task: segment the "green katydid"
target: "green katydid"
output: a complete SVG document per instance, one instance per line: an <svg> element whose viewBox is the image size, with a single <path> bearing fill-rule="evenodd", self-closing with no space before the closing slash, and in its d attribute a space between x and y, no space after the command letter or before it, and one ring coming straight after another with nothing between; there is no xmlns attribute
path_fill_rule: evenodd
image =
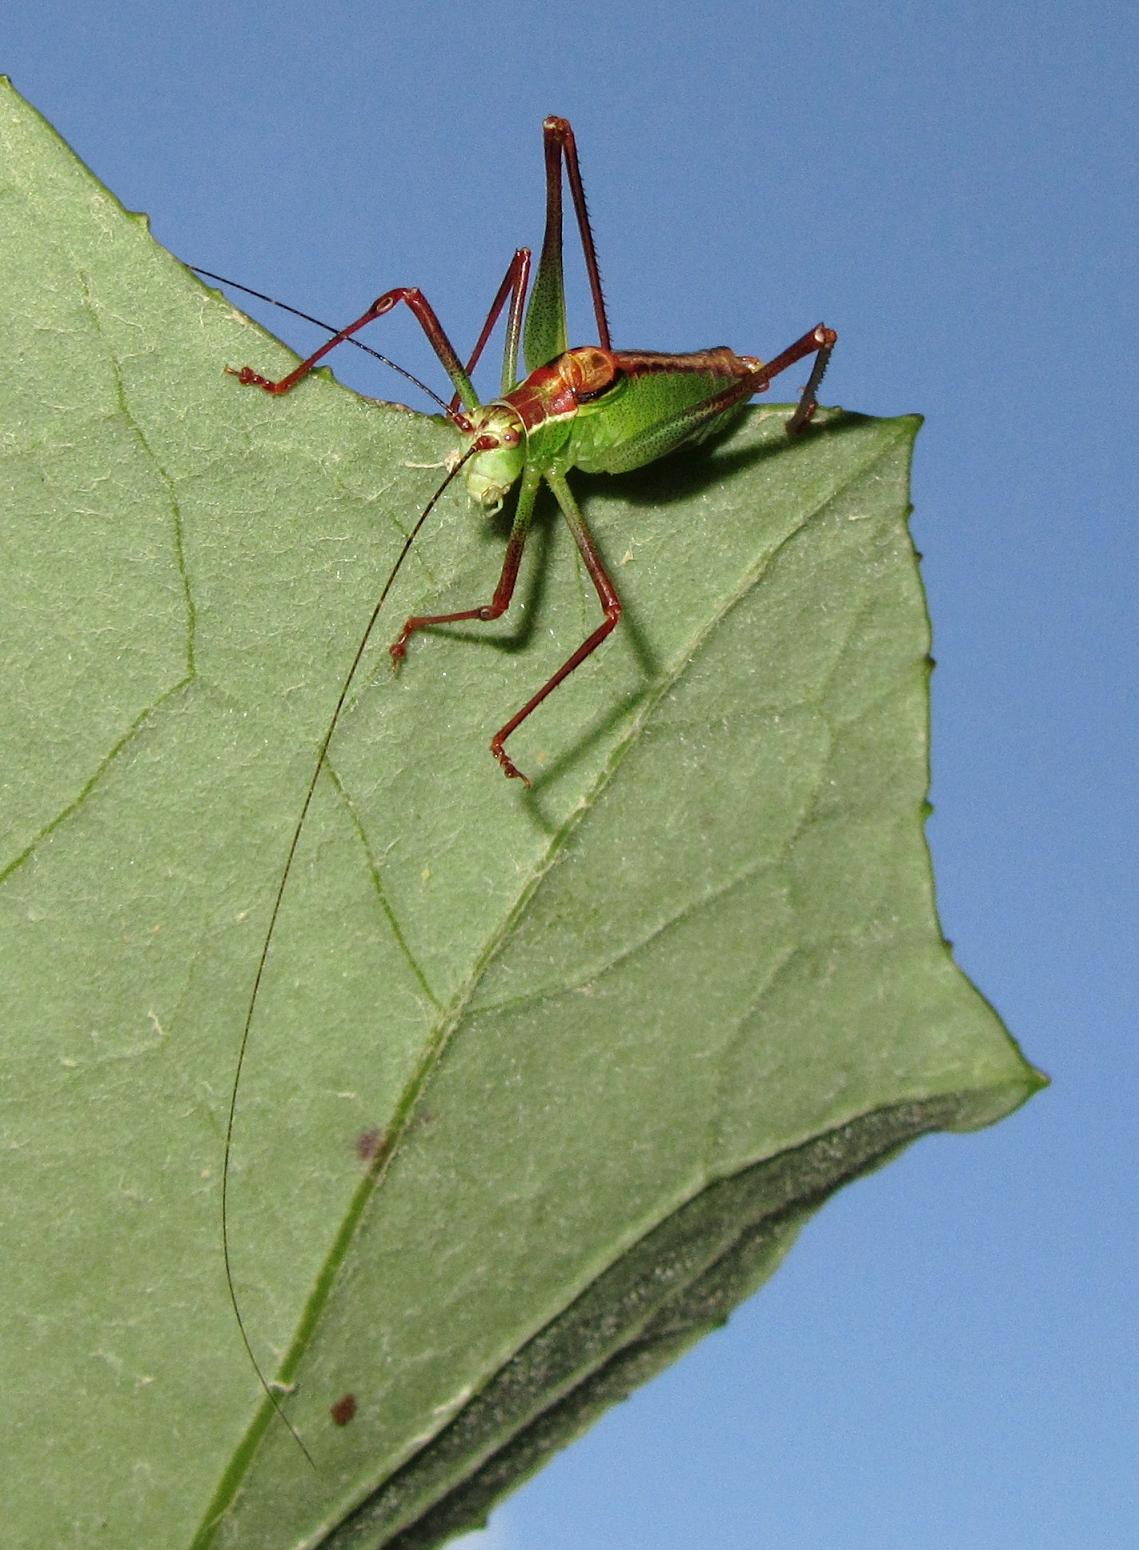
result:
<svg viewBox="0 0 1139 1550"><path fill-rule="evenodd" d="M838 335L820 323L767 363L722 347L684 354L613 349L572 128L567 120L550 116L543 124L546 182L546 224L540 260L527 307L532 252L524 247L514 253L469 360L464 365L423 293L407 286L389 290L281 380L271 381L248 366L229 370L243 383L276 395L290 392L332 350L403 302L417 319L452 383L455 397L444 408L460 439L444 480L410 531L355 649L319 748L279 880L249 998L231 1093L223 1163L222 1202L223 1253L230 1297L250 1360L269 1399L302 1448L253 1352L243 1324L232 1272L228 1224L230 1164L238 1089L258 995L283 897L326 754L385 600L410 546L445 489L461 471L472 502L493 513L517 484L519 488L501 573L490 601L458 611L410 616L389 649L395 666L404 658L409 640L418 630L465 621L488 622L502 616L510 605L539 487L548 484L568 525L601 603L602 621L491 739L490 748L505 774L531 785L504 747L509 737L605 640L621 618L621 602L567 481L569 471L626 472L716 434L778 375L802 360L814 358L807 382L785 427L790 436L805 430L815 411L817 391ZM569 349L566 332L562 256L563 165L572 196L593 303L598 343ZM504 308L506 340L499 398L482 405L470 377ZM518 378L519 344L524 352L526 375Z"/></svg>

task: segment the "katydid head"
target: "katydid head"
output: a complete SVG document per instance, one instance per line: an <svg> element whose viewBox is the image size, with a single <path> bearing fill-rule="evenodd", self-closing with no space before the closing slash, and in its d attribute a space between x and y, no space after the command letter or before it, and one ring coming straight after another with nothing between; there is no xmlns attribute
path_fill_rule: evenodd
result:
<svg viewBox="0 0 1139 1550"><path fill-rule="evenodd" d="M506 495L521 476L526 456L526 433L521 417L511 405L498 402L481 407L465 417L470 429L460 430L465 446L465 479L470 497L491 514L499 510Z"/></svg>

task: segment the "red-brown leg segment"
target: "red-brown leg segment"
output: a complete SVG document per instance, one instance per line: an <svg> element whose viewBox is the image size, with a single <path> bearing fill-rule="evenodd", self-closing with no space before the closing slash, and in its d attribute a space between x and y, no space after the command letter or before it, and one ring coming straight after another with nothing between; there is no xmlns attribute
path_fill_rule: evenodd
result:
<svg viewBox="0 0 1139 1550"><path fill-rule="evenodd" d="M284 378L276 381L264 377L247 366L240 368L226 368L244 385L254 385L271 394L279 395L289 392L333 349L402 302L408 306L419 323L461 398L472 408L478 407L478 401L462 364L429 302L417 288L399 287L385 293L376 299L364 314L337 333ZM455 418L461 429L470 429L460 416Z"/></svg>
<svg viewBox="0 0 1139 1550"><path fill-rule="evenodd" d="M498 583L490 604L433 616L412 616L407 619L399 635L389 648L393 664L397 668L405 656L410 636L418 630L467 621L489 622L498 618L506 611L512 598L541 475L535 470L529 469L524 471L515 514Z"/></svg>
<svg viewBox="0 0 1139 1550"><path fill-rule="evenodd" d="M762 367L755 375L752 392L763 392L773 378L799 361L813 354L815 358L811 372L796 409L786 424L785 429L789 435L794 435L806 428L817 408L816 394L825 372L838 337L836 331L820 324Z"/></svg>
<svg viewBox="0 0 1139 1550"><path fill-rule="evenodd" d="M450 408L451 417L462 430L471 428L456 411L460 402L474 409L479 403L469 378L508 296L512 297L508 323L504 378L515 375L522 314L530 265L530 250L520 249L515 252L468 365L465 369L430 303L417 288L401 287L388 291L376 299L364 314L342 329L281 380L268 379L247 366L226 369L244 385L252 385L274 395L286 394L313 370L315 366L337 346L403 302L411 309L456 389Z"/></svg>
<svg viewBox="0 0 1139 1550"><path fill-rule="evenodd" d="M556 187L558 193L559 213L557 234L559 262L561 250L560 198L561 176L560 155L564 155L566 172L575 209L595 314L599 344L606 350L611 348L609 329L596 252L579 165L574 134L569 121L556 117L550 117L543 121L547 188Z"/></svg>
<svg viewBox="0 0 1139 1550"><path fill-rule="evenodd" d="M489 311L478 340L466 365L468 378L473 372L509 295L511 303L508 315L500 392L504 395L517 385L517 359L531 263L531 249L521 247L515 253ZM459 409L460 397L457 393L449 405L449 412L453 414Z"/></svg>
<svg viewBox="0 0 1139 1550"><path fill-rule="evenodd" d="M597 266L597 248L594 244L594 230L589 222L589 210L586 205L586 190L581 182L581 170L578 166L578 146L567 118L546 118L544 126L547 143L554 136L560 140L566 162L566 171L581 236L581 249L586 257L586 272L589 276L589 289L594 299L594 315L597 320L597 340L603 350L613 349L609 340L609 323L604 306L604 295L601 289L601 272Z"/></svg>
<svg viewBox="0 0 1139 1550"><path fill-rule="evenodd" d="M543 125L545 159L546 217L542 250L526 322L524 340L526 367L529 372L547 363L567 349L563 270L562 166L563 158L576 215L593 302L599 344L605 349L612 348L595 247L588 214L572 128L566 119L548 116Z"/></svg>
<svg viewBox="0 0 1139 1550"><path fill-rule="evenodd" d="M622 604L564 476L549 470L544 475L556 497L596 589L605 615L602 622L512 718L494 734L489 747L508 777L520 779L529 788L532 781L511 761L503 746L507 738L610 634L621 618ZM420 629L471 621L488 622L500 617L509 606L514 590L537 491L543 475L529 468L524 472L517 508L498 584L490 604L438 615L410 617L389 649L395 666L404 658L410 636Z"/></svg>
<svg viewBox="0 0 1139 1550"><path fill-rule="evenodd" d="M245 385L253 385L273 394L288 393L333 349L347 340L377 356L380 361L407 377L440 403L460 429L468 428L458 410L465 395L471 408L478 406L470 386L470 378L509 295L510 299L501 389L504 394L516 385L518 351L531 261L530 249L517 249L512 258L478 340L465 368L458 364L457 356L429 303L415 288L401 288L378 298L363 316L339 331L296 308L225 278L193 266L196 273L264 300L328 330L333 337L283 379L273 381L247 367L226 369ZM416 316L457 389L448 407L411 373L353 337L358 331L393 308L400 299L405 301Z"/></svg>
<svg viewBox="0 0 1139 1550"><path fill-rule="evenodd" d="M600 626L592 632L553 675L493 737L490 749L508 777L521 779L529 789L531 782L517 767L506 753L503 744L519 726L612 632L621 617L622 605L582 515L563 475L549 470L545 476L556 497L598 594L605 617Z"/></svg>

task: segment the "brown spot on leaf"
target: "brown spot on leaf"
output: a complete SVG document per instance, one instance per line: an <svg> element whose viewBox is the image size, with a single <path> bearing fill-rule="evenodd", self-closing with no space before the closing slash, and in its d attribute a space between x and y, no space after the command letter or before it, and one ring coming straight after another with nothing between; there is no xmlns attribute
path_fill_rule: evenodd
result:
<svg viewBox="0 0 1139 1550"><path fill-rule="evenodd" d="M334 1403L330 1408L330 1414L334 1423L339 1426L346 1426L355 1416L357 1409L357 1402L353 1393L347 1393Z"/></svg>
<svg viewBox="0 0 1139 1550"><path fill-rule="evenodd" d="M356 1140L356 1151L362 1161L369 1162L374 1159L382 1147L385 1137L383 1130L374 1127L360 1133Z"/></svg>

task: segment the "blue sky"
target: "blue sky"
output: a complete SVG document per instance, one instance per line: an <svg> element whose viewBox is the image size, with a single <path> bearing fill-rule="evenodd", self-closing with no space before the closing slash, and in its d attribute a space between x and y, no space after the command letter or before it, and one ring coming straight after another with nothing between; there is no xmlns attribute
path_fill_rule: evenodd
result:
<svg viewBox="0 0 1139 1550"><path fill-rule="evenodd" d="M770 355L822 317L842 334L823 399L871 413L923 412L915 472L915 528L934 625L933 847L942 920L960 961L1054 1085L1008 1122L978 1136L933 1138L827 1205L774 1281L714 1336L559 1458L494 1516L484 1550L645 1549L713 1542L722 1550L992 1545L1012 1550L1124 1544L1136 1523L1135 941L1135 391L1130 330L1135 305L1136 20L1124 5L753 5L542 4L499 9L432 4L119 4L105 12L49 0L6 21L2 67L128 207L149 211L156 236L176 253L342 321L391 284L420 284L456 338L472 337L513 248L541 235L540 119L557 111L576 126L617 344L679 350L719 344ZM421 342L394 322L382 348L410 364L428 361ZM345 361L341 377L378 396L397 395L390 382ZM270 326L302 347L308 338L276 316Z"/></svg>

